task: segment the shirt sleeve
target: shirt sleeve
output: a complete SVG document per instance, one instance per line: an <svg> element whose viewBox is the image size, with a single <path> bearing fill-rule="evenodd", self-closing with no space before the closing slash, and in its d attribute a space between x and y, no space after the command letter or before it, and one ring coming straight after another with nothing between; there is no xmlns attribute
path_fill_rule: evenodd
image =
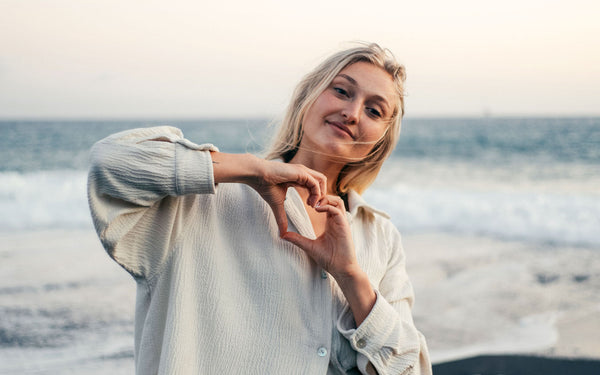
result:
<svg viewBox="0 0 600 375"><path fill-rule="evenodd" d="M355 326L352 312L347 305L337 321L337 329L349 342L351 346L357 353L357 366L362 374L375 374L384 375L399 374L430 375L432 371L427 346L424 336L414 326L411 310L414 298L413 290L405 269L405 258L401 243L400 235L392 224L388 236L392 252L387 271L378 286L374 288L377 297L375 305L369 314L359 327Z"/></svg>
<svg viewBox="0 0 600 375"><path fill-rule="evenodd" d="M135 129L114 134L96 143L90 151L90 170L88 176L88 201L95 228L104 247L112 258L136 278L150 278L162 265L183 227L183 216L194 198L189 194L212 194L215 190L210 151L219 151L211 144L197 145L185 139L180 129L164 126L151 128Z"/></svg>

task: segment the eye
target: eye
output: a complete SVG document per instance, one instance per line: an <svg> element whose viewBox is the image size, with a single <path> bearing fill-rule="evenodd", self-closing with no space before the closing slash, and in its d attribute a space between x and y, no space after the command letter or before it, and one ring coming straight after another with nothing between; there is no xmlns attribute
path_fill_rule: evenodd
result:
<svg viewBox="0 0 600 375"><path fill-rule="evenodd" d="M369 115L375 118L381 118L382 114L381 113L378 109L370 107L367 107L367 111Z"/></svg>
<svg viewBox="0 0 600 375"><path fill-rule="evenodd" d="M333 87L333 89L336 93L340 95L340 96L349 97L349 92L342 88L338 87Z"/></svg>

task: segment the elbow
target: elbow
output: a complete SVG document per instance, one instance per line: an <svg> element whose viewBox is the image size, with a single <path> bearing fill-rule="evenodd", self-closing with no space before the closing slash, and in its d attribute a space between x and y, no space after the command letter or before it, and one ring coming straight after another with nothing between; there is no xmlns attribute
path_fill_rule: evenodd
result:
<svg viewBox="0 0 600 375"><path fill-rule="evenodd" d="M102 140L95 143L90 150L89 157L90 174L97 173L101 171L106 170L107 166L110 165L110 154L109 145L107 145L105 140Z"/></svg>

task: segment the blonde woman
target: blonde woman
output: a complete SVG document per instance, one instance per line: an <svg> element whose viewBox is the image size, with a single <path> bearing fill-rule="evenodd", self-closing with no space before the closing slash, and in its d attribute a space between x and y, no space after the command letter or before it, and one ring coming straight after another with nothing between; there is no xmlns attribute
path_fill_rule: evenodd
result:
<svg viewBox="0 0 600 375"><path fill-rule="evenodd" d="M411 314L413 292L405 270L405 259L398 233L385 213L367 204L360 195L372 182L397 141L404 109L403 98L404 69L387 51L372 43L334 54L304 78L298 86L279 131L265 160L249 154L224 154L211 144L197 145L184 138L180 130L170 127L137 129L112 135L96 144L92 150L88 189L92 215L100 240L110 256L133 276L137 283L135 326L135 358L137 374L430 374L431 368L424 338L414 326Z"/></svg>

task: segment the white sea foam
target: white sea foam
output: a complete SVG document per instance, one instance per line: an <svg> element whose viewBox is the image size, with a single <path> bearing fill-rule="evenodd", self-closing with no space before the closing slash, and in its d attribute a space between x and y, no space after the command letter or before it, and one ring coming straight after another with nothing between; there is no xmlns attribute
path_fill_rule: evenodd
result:
<svg viewBox="0 0 600 375"><path fill-rule="evenodd" d="M0 230L6 231L48 228L84 228L92 226L86 196L86 171L60 170L58 171L41 171L24 173L12 172L6 172L0 173L0 216Z"/></svg>
<svg viewBox="0 0 600 375"><path fill-rule="evenodd" d="M551 193L491 191L470 191L440 188L421 188L416 186L398 185L391 188L373 188L365 194L373 204L386 209L401 232L407 233L430 232L442 232L493 236L498 238L573 245L596 246L600 244L600 197Z"/></svg>
<svg viewBox="0 0 600 375"><path fill-rule="evenodd" d="M365 192L366 199L377 207L387 210L402 233L443 232L467 235L476 234L500 238L571 245L600 246L600 195L590 194L533 190L528 187L507 189L497 184L487 182L486 188L474 187L472 178L470 186L448 186L440 183L424 185L421 181L410 181L401 184L388 181L388 185L378 184ZM0 172L0 230L61 229L89 228L91 224L86 195L86 172L73 170L23 172ZM469 180L469 176L462 176L463 181Z"/></svg>
<svg viewBox="0 0 600 375"><path fill-rule="evenodd" d="M600 242L600 173L598 166L592 165L551 164L486 165L467 162L438 162L419 160L389 160L375 185L364 193L367 200L388 212L402 233L443 232L464 235L483 235L504 239L581 246L598 246Z"/></svg>

